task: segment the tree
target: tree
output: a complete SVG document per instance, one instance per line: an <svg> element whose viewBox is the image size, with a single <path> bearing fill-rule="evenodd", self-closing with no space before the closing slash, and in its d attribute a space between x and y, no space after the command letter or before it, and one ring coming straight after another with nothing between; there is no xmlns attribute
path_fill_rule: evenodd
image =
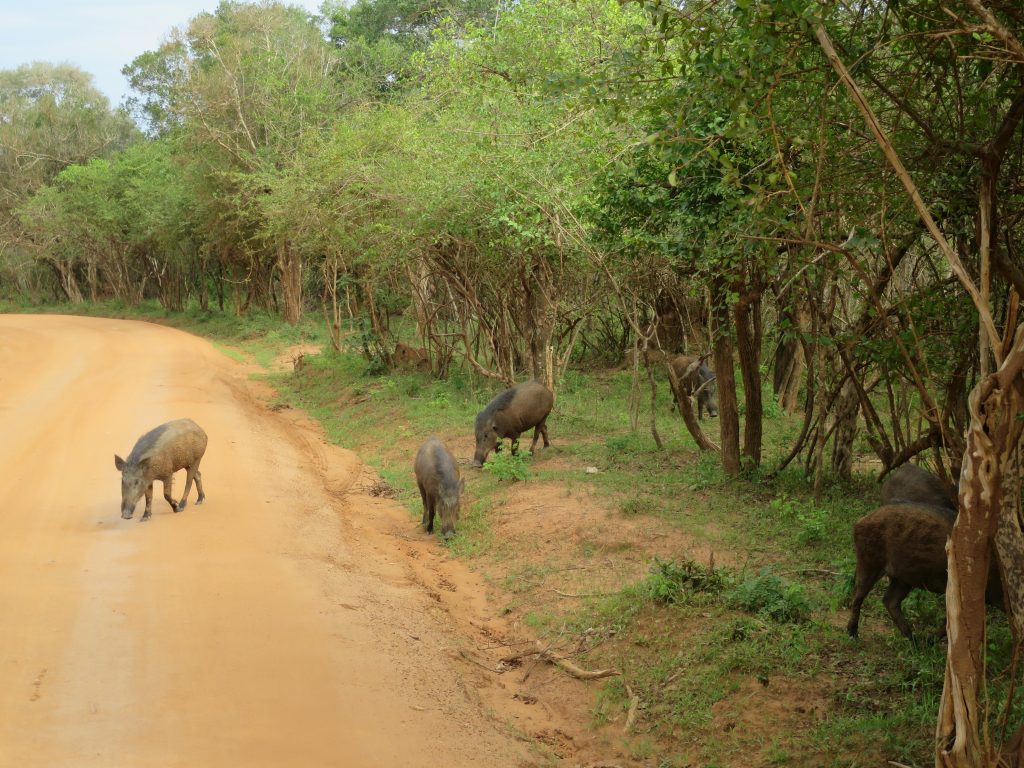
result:
<svg viewBox="0 0 1024 768"><path fill-rule="evenodd" d="M92 84L92 77L74 66L37 62L14 69L0 71L0 251L20 252L21 232L15 210L66 167L97 157L107 157L122 149L138 134L124 114L111 112L108 101Z"/></svg>

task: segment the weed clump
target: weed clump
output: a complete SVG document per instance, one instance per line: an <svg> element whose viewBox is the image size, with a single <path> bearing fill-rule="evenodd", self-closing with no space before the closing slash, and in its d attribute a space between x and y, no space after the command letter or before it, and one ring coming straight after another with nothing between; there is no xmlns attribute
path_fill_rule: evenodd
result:
<svg viewBox="0 0 1024 768"><path fill-rule="evenodd" d="M523 453L513 454L509 451L494 452L483 466L484 470L500 481L525 481L529 474Z"/></svg>
<svg viewBox="0 0 1024 768"><path fill-rule="evenodd" d="M687 558L680 561L667 561L656 557L643 584L644 593L653 601L664 603L675 603L681 601L687 593L708 593L715 594L721 592L726 585L726 578L721 572L709 567L703 566Z"/></svg>
<svg viewBox="0 0 1024 768"><path fill-rule="evenodd" d="M780 623L804 623L810 618L812 606L805 589L802 585L785 580L765 569L756 576L737 581L728 594L728 602L737 608Z"/></svg>

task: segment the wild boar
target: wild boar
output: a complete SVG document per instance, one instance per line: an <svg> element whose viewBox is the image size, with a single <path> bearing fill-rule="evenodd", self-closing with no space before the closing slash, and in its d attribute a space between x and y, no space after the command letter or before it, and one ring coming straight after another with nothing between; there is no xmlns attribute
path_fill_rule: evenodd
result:
<svg viewBox="0 0 1024 768"><path fill-rule="evenodd" d="M193 421L187 418L172 421L157 427L140 437L126 460L115 454L115 466L122 474L122 494L121 515L123 519L131 519L138 500L144 493L146 500L145 512L140 520L145 521L150 518L152 510L153 484L157 479L163 483L164 497L176 514L186 508L188 494L194 479L198 493L196 504L202 504L205 498L199 466L207 446L207 434ZM186 469L187 473L184 492L180 501L176 503L171 496L173 475L179 469Z"/></svg>
<svg viewBox="0 0 1024 768"><path fill-rule="evenodd" d="M717 386L715 382L715 375L705 363L701 362L691 370L692 365L697 362L697 358L685 355L672 356L669 361L684 393L691 396L697 392L698 418L702 420L705 409L711 417L717 417ZM673 400L678 403L673 389Z"/></svg>
<svg viewBox="0 0 1024 768"><path fill-rule="evenodd" d="M881 487L880 494L883 505L905 502L929 505L943 511L944 515L951 522L955 519L958 509L958 502L955 488L948 487L939 477L924 469L912 464L904 464L889 474Z"/></svg>
<svg viewBox="0 0 1024 768"><path fill-rule="evenodd" d="M423 504L422 526L427 533L433 533L435 513L440 515L442 537L447 538L454 533L460 510L460 497L464 485L454 456L441 440L432 436L419 449L415 458L414 471Z"/></svg>
<svg viewBox="0 0 1024 768"><path fill-rule="evenodd" d="M475 422L476 448L472 466L481 467L490 452L500 450L500 441L508 437L512 442L512 452L516 453L519 435L533 426L534 430L531 452L535 450L539 436L543 437L544 448L550 445L546 424L546 419L553 405L554 397L551 391L538 381L527 381L514 386L497 395L477 416Z"/></svg>
<svg viewBox="0 0 1024 768"><path fill-rule="evenodd" d="M396 365L400 366L413 368L420 371L428 372L432 369L428 353L425 348L417 348L400 342L396 344L393 356Z"/></svg>
<svg viewBox="0 0 1024 768"><path fill-rule="evenodd" d="M889 575L890 583L883 596L883 602L889 614L903 635L910 640L914 640L911 627L901 610L901 603L913 589L918 588L941 594L945 592L947 577L946 542L952 530L952 523L943 508L919 504L895 503L882 506L860 519L854 526L854 543L856 555L855 585L847 631L852 636L857 636L861 604L882 575ZM991 562L985 601L1000 608L1003 604L1001 583L994 556Z"/></svg>

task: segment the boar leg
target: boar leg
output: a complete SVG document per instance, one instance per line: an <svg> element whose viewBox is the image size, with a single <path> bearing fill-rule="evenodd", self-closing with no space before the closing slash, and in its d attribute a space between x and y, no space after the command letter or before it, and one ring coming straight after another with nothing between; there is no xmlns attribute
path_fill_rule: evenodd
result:
<svg viewBox="0 0 1024 768"><path fill-rule="evenodd" d="M172 498L173 473L162 480L164 492L164 497L167 502L175 513L179 511L178 503Z"/></svg>
<svg viewBox="0 0 1024 768"><path fill-rule="evenodd" d="M195 469L195 482L198 494L196 505L202 504L205 499L205 494L202 486L201 473L197 462Z"/></svg>
<svg viewBox="0 0 1024 768"><path fill-rule="evenodd" d="M531 445L531 453L535 452L536 447L539 435L543 437L543 445L546 449L550 444L546 427L546 418L535 427L532 444Z"/></svg>
<svg viewBox="0 0 1024 768"><path fill-rule="evenodd" d="M140 522L148 520L150 518L152 509L153 489L153 483L151 482L146 489L145 494L145 510Z"/></svg>
<svg viewBox="0 0 1024 768"><path fill-rule="evenodd" d="M427 495L427 505L426 510L427 518L426 533L433 533L433 526L436 510L436 498L432 495Z"/></svg>
<svg viewBox="0 0 1024 768"><path fill-rule="evenodd" d="M856 637L858 633L860 612L863 602L881 576L882 568L876 568L870 570L864 567L863 563L858 563L854 593L851 603L851 614L847 628L848 634L852 637Z"/></svg>
<svg viewBox="0 0 1024 768"><path fill-rule="evenodd" d="M883 597L883 603L902 634L909 640L915 642L911 626L901 610L901 604L913 588L907 584L890 577L890 583Z"/></svg>
<svg viewBox="0 0 1024 768"><path fill-rule="evenodd" d="M424 530L430 533L430 528L427 527L431 525L432 521L429 516L428 509L429 511L428 498L426 492L421 484L417 483L420 493L423 506L423 514L421 523Z"/></svg>
<svg viewBox="0 0 1024 768"><path fill-rule="evenodd" d="M519 446L519 436L518 434L511 438L511 451L512 455L517 455Z"/></svg>
<svg viewBox="0 0 1024 768"><path fill-rule="evenodd" d="M186 481L183 495L177 506L177 511L181 511L186 508L188 495L190 491L194 480L195 480L201 498L196 502L200 504L202 499L201 482L199 478L198 465L194 464L186 469Z"/></svg>

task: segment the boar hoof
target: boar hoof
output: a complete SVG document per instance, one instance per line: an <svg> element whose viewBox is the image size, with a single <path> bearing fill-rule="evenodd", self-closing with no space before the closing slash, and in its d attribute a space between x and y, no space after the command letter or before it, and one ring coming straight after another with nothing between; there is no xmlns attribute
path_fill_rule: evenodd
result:
<svg viewBox="0 0 1024 768"><path fill-rule="evenodd" d="M151 516L148 512L140 518L140 522L145 522L149 520Z"/></svg>
<svg viewBox="0 0 1024 768"><path fill-rule="evenodd" d="M175 510L176 512L180 512L184 510L187 506L187 502L183 499L177 506Z"/></svg>
<svg viewBox="0 0 1024 768"><path fill-rule="evenodd" d="M203 504L205 497L200 497L195 503L196 506Z"/></svg>

